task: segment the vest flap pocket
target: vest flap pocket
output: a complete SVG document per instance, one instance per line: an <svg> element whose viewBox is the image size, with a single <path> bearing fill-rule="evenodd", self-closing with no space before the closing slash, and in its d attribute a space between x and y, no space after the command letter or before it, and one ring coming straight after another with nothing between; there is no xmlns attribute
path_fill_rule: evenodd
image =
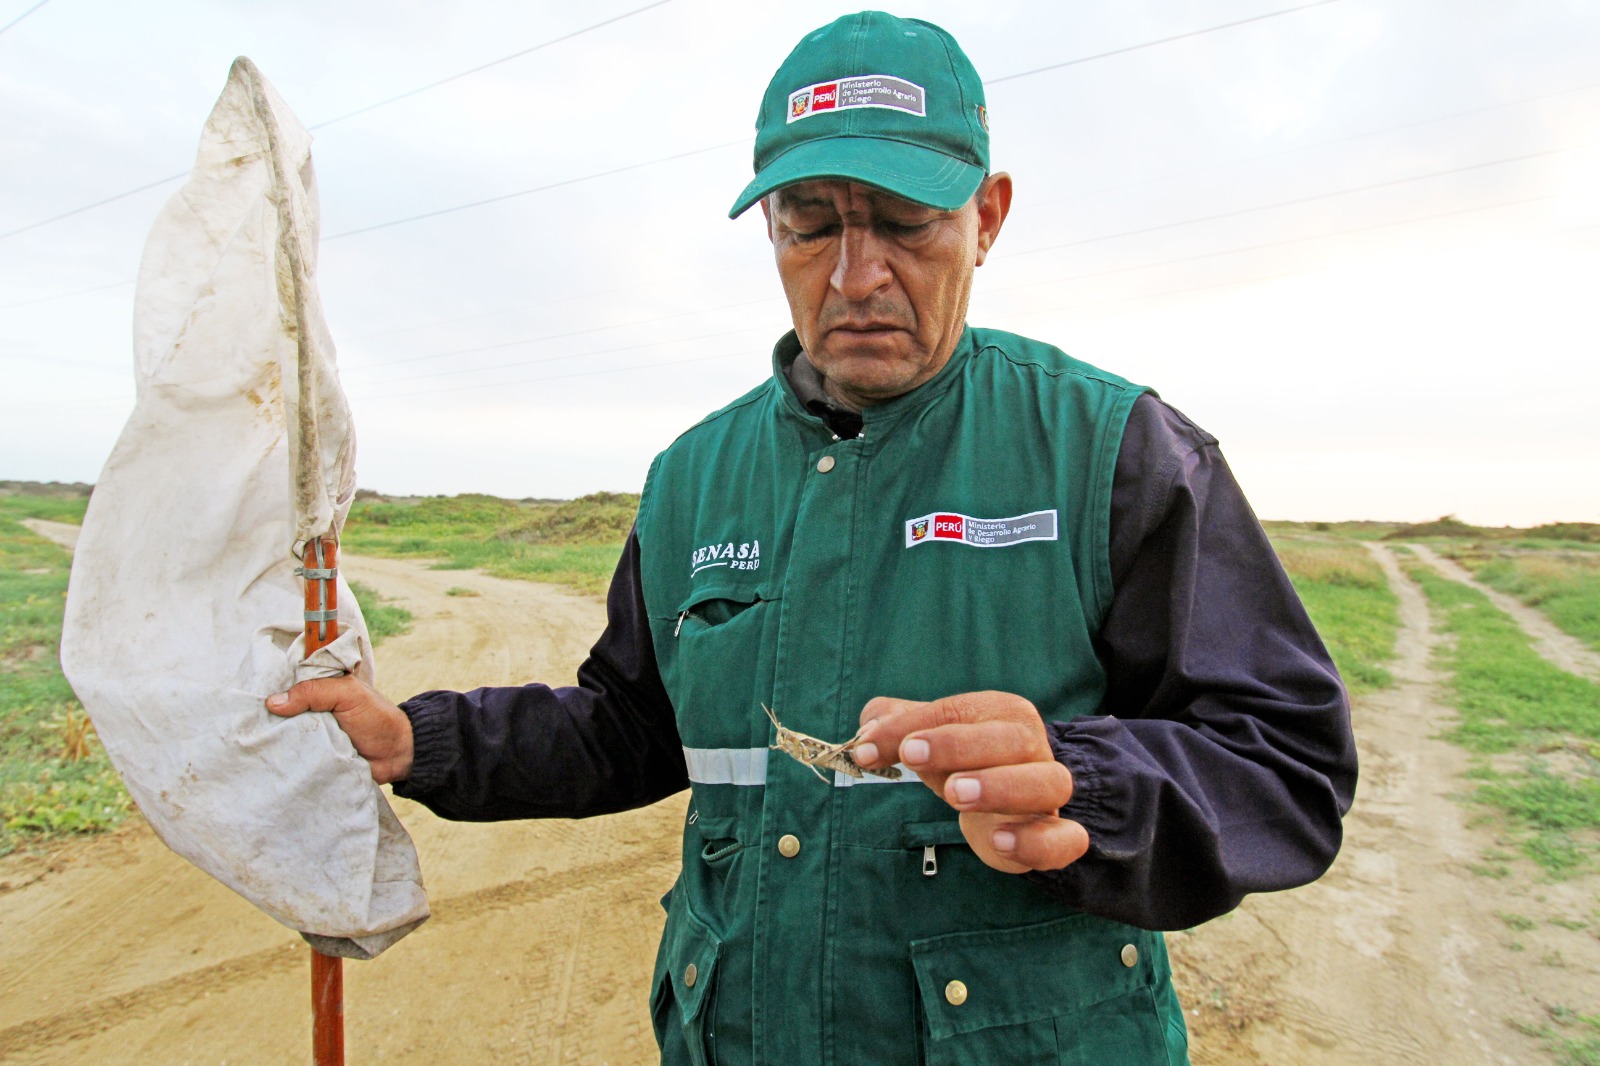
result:
<svg viewBox="0 0 1600 1066"><path fill-rule="evenodd" d="M919 997L932 1040L942 1040L992 1027L1039 1022L1155 987L1155 934L1080 914L1056 921L1003 930L950 934L910 943Z"/></svg>
<svg viewBox="0 0 1600 1066"><path fill-rule="evenodd" d="M902 828L901 846L910 848L951 845L965 845L967 841L961 829L958 818L953 817L949 819L905 823Z"/></svg>
<svg viewBox="0 0 1600 1066"><path fill-rule="evenodd" d="M678 620L675 632L681 634L682 626L692 621L708 628L724 624L758 603L773 599L758 582L731 580L719 577L715 580L701 583L680 603L673 616Z"/></svg>
<svg viewBox="0 0 1600 1066"><path fill-rule="evenodd" d="M688 1025L699 1013L712 987L716 964L720 954L721 942L686 906L675 899L676 906L669 913L661 948L662 962L683 1024Z"/></svg>

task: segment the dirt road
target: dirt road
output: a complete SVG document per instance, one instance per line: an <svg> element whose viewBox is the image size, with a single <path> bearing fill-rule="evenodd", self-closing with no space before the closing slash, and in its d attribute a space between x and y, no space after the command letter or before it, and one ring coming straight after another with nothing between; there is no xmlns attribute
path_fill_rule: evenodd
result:
<svg viewBox="0 0 1600 1066"><path fill-rule="evenodd" d="M414 804L396 799L395 807L417 842L435 916L378 961L346 964L348 1060L358 1062L635 1064L653 1059L646 989L661 921L658 899L675 877L683 803L677 799L624 815L581 822L444 824ZM300 939L170 852L140 825L39 859L14 856L0 861L0 1061L11 1063L272 1063L309 1060L308 959ZM547 586L454 571L432 571L415 562L345 556L343 568L415 614L413 632L386 641L378 656L379 686L392 694L531 679L568 680L604 623L601 603ZM477 596L445 595L450 588L469 588Z"/></svg>
<svg viewBox="0 0 1600 1066"><path fill-rule="evenodd" d="M1395 689L1357 702L1363 778L1341 858L1321 883L1294 892L1251 899L1235 914L1170 939L1190 1013L1196 1066L1542 1063L1551 1057L1508 1021L1542 1024L1550 1006L1592 1009L1600 983L1600 938L1551 923L1592 917L1596 880L1538 884L1522 873L1492 879L1473 872L1494 840L1456 800L1465 757L1435 736L1450 717L1428 659L1434 638L1423 599L1381 547L1375 550L1401 597L1404 626ZM645 988L661 919L656 901L674 877L682 802L589 822L445 825L411 803L395 803L417 841L435 910L433 920L376 962L346 964L350 1062L643 1064L654 1061ZM243 1063L307 1061L306 955L298 939L174 856L141 827L35 858L0 859L0 1061L20 1063ZM415 612L415 628L379 650L380 686L396 695L431 687L569 676L602 624L599 602L542 586L397 561L346 557L346 571Z"/></svg>
<svg viewBox="0 0 1600 1066"><path fill-rule="evenodd" d="M1523 867L1502 875L1483 856L1494 851L1494 838L1461 802L1465 752L1436 737L1454 719L1429 658L1437 641L1421 589L1405 578L1387 547L1368 545L1400 599L1401 619L1394 688L1355 701L1354 713L1362 776L1339 858L1323 880L1294 892L1250 898L1233 914L1171 939L1195 1028L1195 1063L1235 1065L1373 1066L1377 1064L1533 1064L1553 1061L1539 1042L1511 1025L1546 1025L1552 1007L1590 1009L1600 991L1600 943L1591 932L1550 923L1582 923L1594 914L1597 879L1540 884Z"/></svg>

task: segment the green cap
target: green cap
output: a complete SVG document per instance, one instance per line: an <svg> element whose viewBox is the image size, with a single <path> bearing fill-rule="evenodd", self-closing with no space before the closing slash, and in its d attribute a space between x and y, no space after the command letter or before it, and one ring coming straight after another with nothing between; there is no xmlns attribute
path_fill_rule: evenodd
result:
<svg viewBox="0 0 1600 1066"><path fill-rule="evenodd" d="M958 209L973 196L989 169L989 139L982 83L970 62L949 33L927 22L868 11L846 16L806 36L783 62L766 90L758 118L754 157L755 178L737 198L729 217L736 218L759 199L780 187L813 179L845 179L872 185L904 198L942 210Z"/></svg>

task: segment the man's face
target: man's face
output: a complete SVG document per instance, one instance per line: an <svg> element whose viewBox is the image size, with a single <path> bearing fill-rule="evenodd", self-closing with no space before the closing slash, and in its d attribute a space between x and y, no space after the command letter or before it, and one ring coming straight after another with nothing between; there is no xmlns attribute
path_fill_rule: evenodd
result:
<svg viewBox="0 0 1600 1066"><path fill-rule="evenodd" d="M939 211L864 185L840 180L812 181L784 188L761 202L799 342L823 377L830 396L856 410L900 396L933 377L950 358L964 325L975 267L982 264L1010 205L1010 177L999 173L988 180L971 202L956 211Z"/></svg>

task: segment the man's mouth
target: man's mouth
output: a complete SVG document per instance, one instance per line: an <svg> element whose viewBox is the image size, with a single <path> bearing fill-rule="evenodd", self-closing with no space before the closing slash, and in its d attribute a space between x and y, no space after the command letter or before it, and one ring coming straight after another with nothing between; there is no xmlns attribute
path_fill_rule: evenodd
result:
<svg viewBox="0 0 1600 1066"><path fill-rule="evenodd" d="M885 333L899 331L904 331L907 327L896 323L888 322L842 322L829 327L829 332L840 332L850 334L860 334Z"/></svg>

